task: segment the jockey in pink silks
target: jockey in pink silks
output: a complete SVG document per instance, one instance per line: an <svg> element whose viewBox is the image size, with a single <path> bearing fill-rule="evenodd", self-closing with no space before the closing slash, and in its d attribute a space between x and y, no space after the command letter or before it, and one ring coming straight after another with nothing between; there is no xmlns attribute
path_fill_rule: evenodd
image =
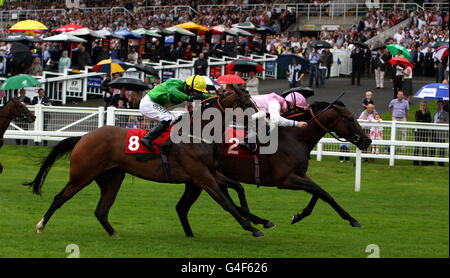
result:
<svg viewBox="0 0 450 278"><path fill-rule="evenodd" d="M307 109L307 105L306 100L303 95L297 92L289 93L285 98L275 93L260 95L252 96L252 99L256 105L259 110L269 114L270 116L270 122L277 126L286 127L294 127L303 128L307 126L307 123L303 121L298 121L286 119L282 115L291 110L295 109L296 106L303 109ZM254 150L251 149L248 142L248 137L251 137L255 135L248 135L241 141L239 145L247 149L250 153L254 153Z"/></svg>

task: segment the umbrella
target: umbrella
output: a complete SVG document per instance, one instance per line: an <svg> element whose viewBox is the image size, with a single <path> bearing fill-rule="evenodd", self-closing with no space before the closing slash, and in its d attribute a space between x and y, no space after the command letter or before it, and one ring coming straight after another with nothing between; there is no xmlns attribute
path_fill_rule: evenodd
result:
<svg viewBox="0 0 450 278"><path fill-rule="evenodd" d="M174 33L174 34L176 33L181 35L190 36L196 36L195 34L189 31L178 26L173 26L165 29L167 30Z"/></svg>
<svg viewBox="0 0 450 278"><path fill-rule="evenodd" d="M172 31L165 29L160 29L159 27L155 27L148 30L151 32L155 32L159 34L170 35L174 34L174 31Z"/></svg>
<svg viewBox="0 0 450 278"><path fill-rule="evenodd" d="M402 54L401 55L406 58L410 61L411 61L411 57L409 51L404 47L398 44L390 44L386 46L390 53L394 56L398 56L398 51L401 51Z"/></svg>
<svg viewBox="0 0 450 278"><path fill-rule="evenodd" d="M301 94L306 98L310 97L314 95L314 91L312 88L308 87L307 87L299 86L301 87L297 87L289 89L284 91L280 94L282 97L286 97L289 94L293 92L297 92Z"/></svg>
<svg viewBox="0 0 450 278"><path fill-rule="evenodd" d="M263 24L259 25L258 27L255 31L258 33L275 34L277 34L277 31Z"/></svg>
<svg viewBox="0 0 450 278"><path fill-rule="evenodd" d="M412 68L414 68L414 67L409 60L403 57L395 57L391 59L390 58L389 63L394 66L398 65L403 66L408 66Z"/></svg>
<svg viewBox="0 0 450 278"><path fill-rule="evenodd" d="M76 24L66 24L68 25L64 25L58 28L56 31L61 32L68 32L73 31L84 28L83 26Z"/></svg>
<svg viewBox="0 0 450 278"><path fill-rule="evenodd" d="M368 48L370 47L366 44L358 41L352 41L351 43L355 45L355 46L358 45L362 48L370 49Z"/></svg>
<svg viewBox="0 0 450 278"><path fill-rule="evenodd" d="M251 33L236 27L234 27L230 28L230 29L235 32L239 35L244 36L252 36L252 34Z"/></svg>
<svg viewBox="0 0 450 278"><path fill-rule="evenodd" d="M375 47L370 50L372 51L377 51L377 50L386 48L386 45L377 45L379 46L375 46Z"/></svg>
<svg viewBox="0 0 450 278"><path fill-rule="evenodd" d="M108 37L120 39L125 39L125 37L114 34L110 32L106 29L96 30L97 33L106 37Z"/></svg>
<svg viewBox="0 0 450 278"><path fill-rule="evenodd" d="M313 41L310 43L310 47L327 48L332 48L331 44L328 43L328 42L320 40L315 40L317 41Z"/></svg>
<svg viewBox="0 0 450 278"><path fill-rule="evenodd" d="M9 78L1 85L0 90L4 90L19 89L27 87L33 87L40 84L40 82L32 76L24 74L20 74Z"/></svg>
<svg viewBox="0 0 450 278"><path fill-rule="evenodd" d="M157 70L151 66L146 64L137 64L133 66L133 67L140 71L144 72L144 73L158 77L159 77L159 73L158 70Z"/></svg>
<svg viewBox="0 0 450 278"><path fill-rule="evenodd" d="M220 84L244 84L247 82L240 77L236 75L227 74L227 75L220 76L220 77L215 80Z"/></svg>
<svg viewBox="0 0 450 278"><path fill-rule="evenodd" d="M213 90L216 91L220 88L220 84L215 80L210 77L206 76L202 76L204 79L207 85L207 86L206 90L211 91Z"/></svg>
<svg viewBox="0 0 450 278"><path fill-rule="evenodd" d="M223 25L218 25L211 27L211 29L221 33L226 33L230 35L236 36L238 33L234 30L232 28L226 27L228 26L221 24Z"/></svg>
<svg viewBox="0 0 450 278"><path fill-rule="evenodd" d="M195 23L191 21L189 22L188 22L176 25L174 25L184 29L189 30L196 30L200 31L205 32L209 31L209 28L203 26Z"/></svg>
<svg viewBox="0 0 450 278"><path fill-rule="evenodd" d="M161 35L155 32L148 30L147 30L143 28L138 28L140 29L133 30L132 32L142 36L146 36L159 37L157 38L161 37Z"/></svg>
<svg viewBox="0 0 450 278"><path fill-rule="evenodd" d="M119 89L124 88L127 90L136 91L148 90L150 89L146 83L139 79L135 78L124 77L120 77L113 80L107 84L109 86L113 88Z"/></svg>
<svg viewBox="0 0 450 278"><path fill-rule="evenodd" d="M86 43L87 42L86 40L73 35L70 33L62 33L57 35L49 37L43 39L44 41L57 42L72 42L77 43L82 42Z"/></svg>
<svg viewBox="0 0 450 278"><path fill-rule="evenodd" d="M41 30L46 30L48 29L45 25L40 22L32 20L23 20L13 25L9 30L9 31L14 32L18 32L33 31L37 33L41 33L43 31Z"/></svg>
<svg viewBox="0 0 450 278"><path fill-rule="evenodd" d="M114 73L120 72L124 72L125 71L121 64L123 62L122 61L114 59L106 59L101 61L94 66L93 66L92 70L96 72L103 72L111 74Z"/></svg>
<svg viewBox="0 0 450 278"><path fill-rule="evenodd" d="M252 23L247 21L245 22L239 23L231 25L233 27L234 27L241 29L250 30L255 30L257 27Z"/></svg>
<svg viewBox="0 0 450 278"><path fill-rule="evenodd" d="M414 96L416 98L428 99L432 99L449 100L449 85L447 84L436 83L432 83L424 86L418 91L416 93Z"/></svg>
<svg viewBox="0 0 450 278"><path fill-rule="evenodd" d="M141 36L128 30L129 29L121 29L123 30L115 31L113 34L121 36L125 38L126 39L141 39L145 38Z"/></svg>
<svg viewBox="0 0 450 278"><path fill-rule="evenodd" d="M226 66L226 69L230 71L247 72L253 71L254 72L260 72L264 71L264 69L261 65L254 61L250 59L236 59Z"/></svg>
<svg viewBox="0 0 450 278"><path fill-rule="evenodd" d="M433 54L433 58L440 59L438 60L443 61L448 55L449 54L448 51L449 46L448 45L445 45L438 47Z"/></svg>
<svg viewBox="0 0 450 278"><path fill-rule="evenodd" d="M439 47L444 45L448 45L449 43L444 41L441 41L437 42L431 47L435 49Z"/></svg>
<svg viewBox="0 0 450 278"><path fill-rule="evenodd" d="M283 70L287 70L289 65L292 63L292 58L296 58L297 59L297 63L301 65L301 69L303 70L304 69L306 70L308 66L308 63L306 59L296 54L281 54L283 55L279 55L276 61L278 64L278 68Z"/></svg>
<svg viewBox="0 0 450 278"><path fill-rule="evenodd" d="M36 42L41 41L41 39L22 33L16 33L14 34L9 35L6 37L0 38L0 41L3 42L10 42L21 41L25 41Z"/></svg>
<svg viewBox="0 0 450 278"><path fill-rule="evenodd" d="M105 36L94 31L88 28L84 27L85 28L78 29L70 32L70 34L77 36L89 36L95 38L105 39L106 38Z"/></svg>
<svg viewBox="0 0 450 278"><path fill-rule="evenodd" d="M33 56L31 53L30 49L26 44L19 42L13 42L12 46L11 47L10 52L13 57L13 59L11 62L11 73L14 75L26 72L29 68L31 65L33 60Z"/></svg>

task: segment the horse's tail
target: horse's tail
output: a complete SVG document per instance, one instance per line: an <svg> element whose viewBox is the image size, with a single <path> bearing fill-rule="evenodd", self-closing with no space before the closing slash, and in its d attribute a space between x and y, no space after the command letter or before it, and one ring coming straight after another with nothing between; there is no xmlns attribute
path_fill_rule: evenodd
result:
<svg viewBox="0 0 450 278"><path fill-rule="evenodd" d="M72 151L75 146L79 141L82 137L71 137L63 140L56 145L52 150L48 156L43 160L42 165L38 173L33 181L27 183L23 183L24 186L28 186L33 187L33 193L40 195L41 193L41 188L43 184L50 169L56 161L64 155Z"/></svg>

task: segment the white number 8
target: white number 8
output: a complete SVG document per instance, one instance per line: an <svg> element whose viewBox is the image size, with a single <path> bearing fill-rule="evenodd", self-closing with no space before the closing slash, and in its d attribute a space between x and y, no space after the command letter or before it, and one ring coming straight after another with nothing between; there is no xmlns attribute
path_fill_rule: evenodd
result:
<svg viewBox="0 0 450 278"><path fill-rule="evenodd" d="M137 136L131 136L129 140L129 143L128 148L130 151L134 151L138 150L140 145L139 144L139 137Z"/></svg>

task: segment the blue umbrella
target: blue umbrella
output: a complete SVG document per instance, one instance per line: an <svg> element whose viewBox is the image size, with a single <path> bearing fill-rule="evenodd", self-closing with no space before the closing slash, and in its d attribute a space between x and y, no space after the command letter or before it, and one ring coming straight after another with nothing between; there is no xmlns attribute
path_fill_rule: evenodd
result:
<svg viewBox="0 0 450 278"><path fill-rule="evenodd" d="M447 84L436 83L432 83L424 86L418 91L416 93L414 96L416 98L428 99L432 99L449 100L449 85Z"/></svg>
<svg viewBox="0 0 450 278"><path fill-rule="evenodd" d="M306 59L305 58L295 54L283 54L279 56L278 57L276 61L278 64L278 68L283 70L287 70L289 65L292 64L292 59L295 58L297 59L297 62L300 66L301 64L301 70L304 71L307 69L308 65L308 63Z"/></svg>
<svg viewBox="0 0 450 278"><path fill-rule="evenodd" d="M144 37L132 32L127 29L121 29L123 30L115 31L113 34L124 37L127 39L143 39Z"/></svg>
<svg viewBox="0 0 450 278"><path fill-rule="evenodd" d="M172 36L168 37L165 39L165 46L171 46L169 45L174 43L174 37Z"/></svg>

